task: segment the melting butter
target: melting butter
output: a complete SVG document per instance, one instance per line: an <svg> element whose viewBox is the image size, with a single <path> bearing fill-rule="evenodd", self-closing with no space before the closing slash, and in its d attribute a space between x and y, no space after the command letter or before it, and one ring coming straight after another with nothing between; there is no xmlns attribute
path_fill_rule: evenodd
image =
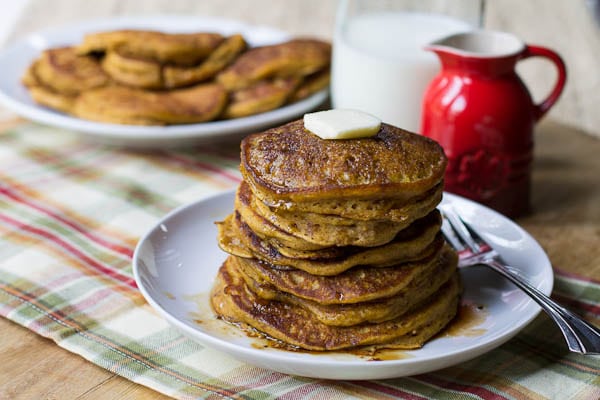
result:
<svg viewBox="0 0 600 400"><path fill-rule="evenodd" d="M367 113L358 110L342 109L335 109L330 110L304 114L304 125L306 129L323 139L349 139L370 137L377 134L381 125L381 121L377 118Z"/></svg>

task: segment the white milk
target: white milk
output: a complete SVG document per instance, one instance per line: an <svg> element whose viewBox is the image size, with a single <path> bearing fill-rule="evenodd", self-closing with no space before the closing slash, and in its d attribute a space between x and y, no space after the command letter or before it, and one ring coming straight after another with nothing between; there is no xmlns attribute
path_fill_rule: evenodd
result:
<svg viewBox="0 0 600 400"><path fill-rule="evenodd" d="M334 35L334 42L332 68L332 103L335 108L348 108L361 110L375 115L383 121L414 132L418 132L420 125L422 96L428 84L439 70L439 62L436 55L422 49L427 44L450 34L470 30L471 26L462 21L445 16L413 13L387 12L366 14L351 17Z"/></svg>

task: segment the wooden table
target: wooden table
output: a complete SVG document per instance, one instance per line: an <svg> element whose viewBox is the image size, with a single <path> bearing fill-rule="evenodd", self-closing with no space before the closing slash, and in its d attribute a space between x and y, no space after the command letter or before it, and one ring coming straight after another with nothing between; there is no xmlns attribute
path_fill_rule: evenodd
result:
<svg viewBox="0 0 600 400"><path fill-rule="evenodd" d="M486 18L486 26L508 30L558 49L564 55L571 70L570 82L559 104L536 129L536 145L533 178L532 214L517 221L539 241L556 267L600 280L600 141L593 136L600 136L600 115L598 108L600 101L599 53L585 50L600 48L600 36L582 2L549 2L545 0L522 2L515 0L498 0L489 3ZM23 399L104 399L108 398L131 399L160 399L166 397L120 377L60 348L55 344L5 319L0 319L0 398ZM50 3L38 0L30 4L14 36L79 18L123 14L190 11L198 15L220 15L280 27L296 34L315 34L322 37L329 37L335 6L334 1L290 1L274 3L269 1L228 1L226 6L220 1L151 1L139 2L116 0L88 3L63 0ZM554 72L540 69L533 65L528 73L540 80L531 84L543 89ZM560 18L566 33L563 37L555 32L559 27L554 25L551 32L545 28ZM558 38L556 43L544 41L551 34ZM1 131L17 120L0 123Z"/></svg>

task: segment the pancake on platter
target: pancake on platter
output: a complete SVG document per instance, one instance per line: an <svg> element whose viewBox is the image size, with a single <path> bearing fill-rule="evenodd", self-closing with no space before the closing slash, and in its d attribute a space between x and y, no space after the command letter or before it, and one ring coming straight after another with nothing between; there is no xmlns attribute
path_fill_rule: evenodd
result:
<svg viewBox="0 0 600 400"><path fill-rule="evenodd" d="M214 120L222 111L226 102L226 94L223 88L217 84L202 84L193 87L165 92L154 93L132 88L114 86L92 90L82 93L76 101L73 112L76 116L97 121L117 123L142 124L147 121L151 124L173 124L194 123Z"/></svg>
<svg viewBox="0 0 600 400"><path fill-rule="evenodd" d="M237 191L235 201L235 209L240 215L243 220L258 237L268 241L283 254L295 258L324 257L330 253L334 257L339 256L340 252L332 247L355 245L372 247L388 243L394 239L401 230L406 229L408 224L382 220L371 221L355 220L328 215L324 216L313 214L307 215L321 219L311 225L321 225L317 228L311 227L304 231L296 229L311 224L303 224L301 220L292 221L287 229L285 225L273 223L275 221L260 214L257 210L256 205L260 207L260 203L256 201L246 182L242 182ZM347 235L342 238L334 233L337 231ZM318 257L311 251L320 250ZM334 225L326 225L327 221L334 221ZM303 256L298 252L306 252L310 252ZM345 219L345 226L339 220ZM327 232L319 234L321 229ZM355 233L360 232L363 236ZM321 241L315 240L321 238Z"/></svg>
<svg viewBox="0 0 600 400"><path fill-rule="evenodd" d="M27 88L33 100L37 103L50 108L64 112L71 112L77 96L83 91L106 86L110 84L110 78L105 74L96 58L88 56L78 56L73 47L62 47L43 51L40 57L31 64L22 78L22 82Z"/></svg>
<svg viewBox="0 0 600 400"><path fill-rule="evenodd" d="M241 53L246 49L247 44L242 35L237 34L227 38L204 60L199 65L185 67L174 65L165 65L163 68L163 84L165 88L176 88L205 81L214 77L235 59Z"/></svg>
<svg viewBox="0 0 600 400"><path fill-rule="evenodd" d="M378 323L367 323L348 326L335 326L323 324L309 310L293 304L263 299L250 290L239 272L233 268L229 257L219 271L215 284L211 293L211 304L219 316L233 322L247 324L271 337L282 341L288 345L314 351L337 350L372 345L378 347L406 349L419 348L430 338L441 330L455 315L459 299L460 285L457 273L432 296L419 307L396 318Z"/></svg>
<svg viewBox="0 0 600 400"><path fill-rule="evenodd" d="M107 85L110 81L109 77L105 74L96 58L88 56L78 56L73 47L64 47L45 50L34 64L33 68L33 72L38 82L56 92L67 95L75 95L87 90L100 87Z"/></svg>
<svg viewBox="0 0 600 400"><path fill-rule="evenodd" d="M238 266L243 273L259 284L268 284L273 286L278 290L305 299L314 301L320 304L350 304L380 299L399 294L410 284L412 280L416 279L426 271L434 269L444 258L444 251L439 249L434 253L421 260L399 264L389 267L355 267L337 275L328 276L316 275L294 268L278 266L254 259L237 257Z"/></svg>
<svg viewBox="0 0 600 400"><path fill-rule="evenodd" d="M338 247L336 257L320 257L319 252L315 252L312 258L300 258L286 257L268 242L259 238L252 231L241 219L238 213L229 216L222 222L218 224L219 231L218 240L220 248L230 254L245 258L256 258L271 264L296 268L315 275L335 275L357 266L368 266L385 267L404 262L414 261L425 258L441 248L443 241L439 233L439 226L440 222L439 213L435 213L422 221L418 221L412 226L399 234L396 239L384 245L371 248L356 246Z"/></svg>
<svg viewBox="0 0 600 400"><path fill-rule="evenodd" d="M243 181L240 185L236 193L234 207L237 212L239 212L243 220L248 224L255 234L264 239L273 239L285 246L302 251L323 250L329 247L327 246L315 244L294 236L274 225L255 211L250 205L252 193L249 189L249 186Z"/></svg>
<svg viewBox="0 0 600 400"><path fill-rule="evenodd" d="M253 48L241 55L228 67L215 78L229 91L233 91L249 87L260 81L277 78L304 77L329 67L331 55L331 47L329 43L313 39L295 39L283 43Z"/></svg>
<svg viewBox="0 0 600 400"><path fill-rule="evenodd" d="M220 45L224 38L221 34L208 32L192 33L168 33L146 30L114 30L116 31L98 32L85 35L83 41L76 49L78 54L93 54L116 50L122 55L146 60L185 66L194 65L203 60Z"/></svg>
<svg viewBox="0 0 600 400"><path fill-rule="evenodd" d="M309 311L321 322L327 325L342 326L350 326L368 322L372 323L381 322L398 317L410 311L432 295L456 273L456 255L449 250L442 254L442 258L435 268L426 270L410 283L404 290L393 296L378 300L351 304L330 304L326 305L299 297L277 290L274 286L267 284L259 284L251 278L246 276L238 269L251 291L261 298L268 300L274 300L299 306Z"/></svg>
<svg viewBox="0 0 600 400"><path fill-rule="evenodd" d="M241 148L241 171L245 181L250 185L253 193L270 206L289 210L297 204L313 204L316 213L346 214L361 220L360 210L354 210L356 201L364 201L364 208L373 212L367 218L405 220L406 214L395 215L394 209L382 208L380 214L374 201L379 200L384 206L416 203L415 199L424 197L439 200L436 193L441 193L441 185L447 161L442 148L432 140L383 123L379 132L374 137L349 140L323 140L305 129L303 121L299 120L265 132L248 136L243 140ZM338 204L339 209L333 208L321 213L318 204L327 201Z"/></svg>
<svg viewBox="0 0 600 400"><path fill-rule="evenodd" d="M330 68L324 68L326 69L317 72L305 77L303 81L300 85L292 95L289 100L291 102L295 102L306 98L314 94L323 89L327 88L330 82Z"/></svg>
<svg viewBox="0 0 600 400"><path fill-rule="evenodd" d="M308 212L293 212L279 211L266 205L255 197L252 201L252 206L255 211L278 228L296 237L311 243L326 246L360 246L371 247L383 245L392 240L398 233L420 218L424 217L433 211L438 201L433 201L425 207L404 207L403 210L411 209L404 213L404 218L391 220L365 220L326 214L320 214Z"/></svg>
<svg viewBox="0 0 600 400"><path fill-rule="evenodd" d="M286 102L300 82L300 79L295 77L290 77L261 81L249 87L237 90L230 93L230 101L224 111L222 116L227 119L244 117L272 110L281 106Z"/></svg>
<svg viewBox="0 0 600 400"><path fill-rule="evenodd" d="M163 87L162 72L162 65L154 61L125 55L118 49L107 51L102 60L101 64L104 71L115 81L128 86L146 89L159 89Z"/></svg>
<svg viewBox="0 0 600 400"><path fill-rule="evenodd" d="M187 66L181 66L173 64L165 64L152 59L124 54L123 50L118 48L106 50L102 62L102 67L115 81L129 86L146 89L170 89L188 86L211 79L237 57L246 47L246 43L243 37L238 34L225 39L219 46L197 65Z"/></svg>
<svg viewBox="0 0 600 400"><path fill-rule="evenodd" d="M435 207L441 201L443 192L443 181L421 195L408 198L399 193L397 198L377 198L370 200L359 198L339 198L315 200L300 202L283 201L264 192L256 191L255 195L266 205L281 213L292 212L307 212L319 214L335 215L346 218L350 218L368 221L373 220L388 220L405 223L415 214L425 215Z"/></svg>
<svg viewBox="0 0 600 400"><path fill-rule="evenodd" d="M73 108L76 97L76 95L64 94L59 93L41 83L34 74L35 67L35 63L27 69L27 70L22 78L22 82L27 88L33 100L37 103L50 108L64 112L70 112Z"/></svg>

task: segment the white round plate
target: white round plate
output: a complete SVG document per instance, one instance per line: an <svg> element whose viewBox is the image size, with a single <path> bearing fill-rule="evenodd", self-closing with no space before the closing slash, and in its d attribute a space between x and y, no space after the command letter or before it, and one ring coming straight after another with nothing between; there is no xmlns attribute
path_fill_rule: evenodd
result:
<svg viewBox="0 0 600 400"><path fill-rule="evenodd" d="M479 334L463 336L451 335L437 337L418 350L401 352L403 358L372 361L358 355L340 353L323 353L295 352L257 345L257 339L249 337L230 325L215 318L209 304L209 293L218 270L226 255L217 246L215 221L221 220L233 210L233 191L176 209L165 217L139 241L134 255L133 268L138 287L148 302L174 326L191 338L203 344L220 350L248 363L289 374L327 379L383 379L418 374L447 367L476 357L502 344L515 335L537 315L540 309L532 300L510 283L487 268L479 267L462 270L464 289L463 302L485 306L488 315L476 328ZM451 194L444 194L444 202L452 203L456 210L510 263L519 269L522 275L543 292L549 295L553 285L553 275L550 262L541 247L530 235L509 219L481 205Z"/></svg>
<svg viewBox="0 0 600 400"><path fill-rule="evenodd" d="M134 29L150 29L168 32L187 32L210 31L225 34L241 33L252 46L266 45L283 41L289 39L289 35L282 31L269 27L248 25L241 22L218 18L212 18L177 16L161 16L159 17L126 17L94 20L32 34L2 50L0 56L0 103L25 118L38 122L79 132L96 141L108 144L142 148L161 147L167 146L173 147L200 143L231 136L236 136L274 126L295 118L315 108L326 100L329 91L323 90L301 101L264 113L236 119L193 124L162 126L138 126L101 123L79 119L34 103L26 89L21 83L21 78L26 69L43 49L80 43L86 33L127 28Z"/></svg>

